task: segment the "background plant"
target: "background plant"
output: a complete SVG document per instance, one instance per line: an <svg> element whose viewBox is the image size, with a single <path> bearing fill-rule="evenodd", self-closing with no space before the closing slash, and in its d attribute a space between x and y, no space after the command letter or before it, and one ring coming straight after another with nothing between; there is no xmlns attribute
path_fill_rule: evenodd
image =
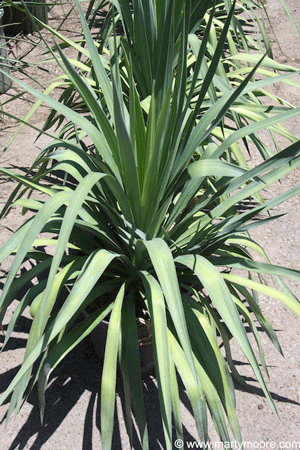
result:
<svg viewBox="0 0 300 450"><path fill-rule="evenodd" d="M77 49L91 61L92 69L81 72L79 63L67 59L59 46L53 55L64 70L65 78L84 106L76 110L20 82L22 87L67 118L68 123L59 137L45 148L25 177L1 168L2 174L19 182L1 215L7 215L13 204L32 211L32 215L1 249L1 260L13 253L15 257L1 297L1 320L18 290L47 270L48 279L29 288L12 316L5 340L5 345L18 319L26 307L30 305L33 320L22 367L1 399L1 403L13 392L8 415L20 408L28 387L38 382L42 415L44 407L44 393L50 373L70 350L107 316L109 324L102 379L101 431L104 450L111 446L117 360L121 367L128 407L126 421L131 436L131 407L135 416L143 448L148 448L147 426L143 402L140 372L130 370L139 366L136 317L142 311L150 317L153 328L154 353L162 419L167 449L172 447L172 414L177 435L182 436L177 379L179 374L189 395L200 439L207 440L207 406L222 441L230 441L230 429L235 439L241 441L230 372L241 381L230 354L230 338L234 338L243 350L271 406L275 408L244 326L250 327L258 347L262 367L267 371L255 318L280 351L274 330L257 303L257 291L278 298L298 315L300 310L298 301L280 279L286 276L299 281L299 271L271 265L262 249L247 235L250 229L274 219L268 216L258 220L257 214L265 212L299 192L299 185L266 203L254 204L245 211L240 210L243 204L299 165L299 142L293 143L250 170L242 165L232 150L239 140L250 136L267 126L274 127L280 121L299 113L299 109L287 108L253 123L242 122L238 128L229 128L224 118L234 117L235 108L242 107L253 94L274 82L288 79L288 74L254 79L256 67L242 80L237 77L234 83L223 83L218 71L234 7L226 20L207 69L207 50L217 9L211 10L211 1L198 2L204 21L207 11L211 14L202 35L191 34L192 7L196 2L171 2L152 2L153 20L146 20L156 29L156 70L150 94L142 95L129 43L114 32L108 40L108 58L101 58L79 5L86 45ZM86 307L107 292L108 300L74 328L74 321ZM271 288L253 274L273 274L278 278L282 291ZM20 276L15 277L25 257L33 262L32 268ZM54 308L65 286L70 293L56 313ZM149 2L140 2L141 12L149 14ZM253 251L266 259L264 263L258 262L251 256ZM124 14L127 10L125 2L115 3ZM230 272L234 268L243 269L243 277ZM40 199L34 192L45 194L47 200ZM219 346L224 346L226 359ZM45 237L44 233L51 233L52 238ZM182 14L178 24L178 9Z"/></svg>

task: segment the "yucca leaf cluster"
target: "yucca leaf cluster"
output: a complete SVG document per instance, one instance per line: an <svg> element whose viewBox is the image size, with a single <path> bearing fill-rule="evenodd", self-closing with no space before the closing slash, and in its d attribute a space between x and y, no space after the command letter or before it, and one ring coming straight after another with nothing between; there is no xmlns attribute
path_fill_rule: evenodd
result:
<svg viewBox="0 0 300 450"><path fill-rule="evenodd" d="M94 41L80 4L76 1L84 33L84 45L72 44L87 62L69 61L58 44L53 55L63 70L67 94L58 101L18 81L20 86L53 109L45 128L56 122L60 131L58 137L45 147L25 177L1 167L0 172L18 183L2 213L6 216L14 204L33 213L0 250L1 261L13 254L14 258L0 301L2 322L7 308L21 289L32 281L13 314L6 334L5 345L24 309L29 306L33 318L23 364L1 399L3 403L12 392L8 416L20 408L29 388L37 381L42 415L45 405L45 391L50 374L66 355L104 319L109 320L101 385L101 432L103 449L111 449L117 366L121 367L127 404L126 421L130 438L132 434L131 413L135 418L143 450L149 448L139 357L137 317L151 320L155 368L166 449L172 449L174 425L178 437L182 437L178 377L182 380L190 400L200 439L208 440L207 409L222 441L241 440L231 375L243 382L231 358L230 339L234 338L245 354L271 406L275 409L260 367L266 369L257 322L280 351L280 346L271 325L260 309L256 293L262 292L280 300L299 315L300 303L282 282L282 275L299 280L300 272L270 264L263 250L250 238L249 229L272 220L268 212L279 203L300 192L299 185L266 203L261 200L260 192L299 165L300 144L290 135L291 145L270 155L255 137L256 132L266 127L285 134L278 122L299 113L298 109L283 107L268 115L254 95L271 83L287 79L288 74L255 79L256 66L246 68L242 77L242 65L226 84L222 75L225 48L235 19L235 4L226 2L228 13L210 0L134 0L113 0L110 26L102 45ZM240 149L240 140L250 137L266 159L250 170ZM278 278L282 291L264 285L262 274L273 274ZM260 355L259 362L249 341L245 326L253 333ZM31 261L32 267L18 277L18 270L26 258ZM226 15L219 33L214 33L216 18ZM90 310L89 317L76 323L83 310ZM81 102L70 105L71 90ZM265 259L264 263L255 261L253 253ZM40 283L35 282L46 270L47 276ZM242 209L244 202L250 200L250 208ZM60 300L65 288L69 295ZM235 269L241 269L244 275L236 274ZM235 127L228 124L235 118Z"/></svg>

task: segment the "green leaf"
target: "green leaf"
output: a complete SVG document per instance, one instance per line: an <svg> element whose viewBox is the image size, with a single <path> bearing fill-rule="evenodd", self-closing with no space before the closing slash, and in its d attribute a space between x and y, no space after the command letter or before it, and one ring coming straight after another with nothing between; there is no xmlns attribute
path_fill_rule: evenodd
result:
<svg viewBox="0 0 300 450"><path fill-rule="evenodd" d="M115 405L117 361L120 335L121 321L121 312L125 291L125 284L123 284L117 295L110 318L106 342L101 387L101 437L103 450L110 450L111 446L114 420L114 409Z"/></svg>
<svg viewBox="0 0 300 450"><path fill-rule="evenodd" d="M142 278L145 288L147 301L148 301L153 333L153 340L156 374L158 382L158 387L164 432L166 441L166 448L172 450L172 431L171 408L170 370L169 355L169 349L167 333L167 322L164 297L160 286L156 279L148 273L143 271L142 274Z"/></svg>
<svg viewBox="0 0 300 450"><path fill-rule="evenodd" d="M132 446L132 431L131 402L133 405L135 418L140 434L143 450L148 450L149 446L147 424L143 396L141 370L141 364L139 351L137 322L134 305L134 294L131 290L126 296L126 302L123 303L121 322L121 337L122 335L120 363L123 377L124 389L128 393L126 401L126 424L129 431L130 441Z"/></svg>
<svg viewBox="0 0 300 450"><path fill-rule="evenodd" d="M19 371L9 386L0 399L0 404L2 404L26 374L28 370L30 370L34 363L47 347L47 346L60 332L78 310L92 289L99 280L102 274L111 261L119 255L100 249L91 254L87 259L80 272L71 292L54 320L47 329L44 335L40 338L23 363Z"/></svg>
<svg viewBox="0 0 300 450"><path fill-rule="evenodd" d="M299 301L295 300L295 298L274 288L252 280L237 275L229 274L224 274L223 272L222 276L224 279L234 284L249 287L249 288L262 293L268 296L278 299L296 314L300 316L300 305Z"/></svg>
<svg viewBox="0 0 300 450"><path fill-rule="evenodd" d="M202 159L198 161L193 163L188 166L187 171L189 175L192 179L195 178L201 178L213 176L222 177L236 177L244 174L246 171L242 168L232 164L227 163L223 161L212 159Z"/></svg>
<svg viewBox="0 0 300 450"><path fill-rule="evenodd" d="M175 261L187 267L194 272L207 291L212 302L244 353L252 367L255 374L274 412L276 412L276 408L270 395L262 375L254 353L239 315L230 293L221 275L215 267L206 259L199 255L184 255L176 258ZM225 279L228 275L222 274Z"/></svg>
<svg viewBox="0 0 300 450"><path fill-rule="evenodd" d="M208 438L207 429L207 416L204 392L203 387L203 377L201 371L198 370L198 378L201 382L201 386L195 379L194 374L186 357L185 353L173 333L168 329L168 338L170 347L170 351L178 372L186 388L193 411L193 413L196 424L199 437L203 442L206 442Z"/></svg>
<svg viewBox="0 0 300 450"><path fill-rule="evenodd" d="M177 332L182 346L192 367L193 367L193 359L190 344L182 301L173 256L166 242L159 238L156 238L150 241L142 241L148 252L162 290L172 318L176 331Z"/></svg>
<svg viewBox="0 0 300 450"><path fill-rule="evenodd" d="M43 419L45 407L45 392L49 376L62 359L92 331L111 311L113 307L113 303L93 313L87 318L69 331L53 348L49 353L43 362L39 375L38 381L39 401L41 420L43 423Z"/></svg>
<svg viewBox="0 0 300 450"><path fill-rule="evenodd" d="M27 223L27 231L18 250L13 262L0 298L0 304L2 303L10 287L21 264L26 256L34 241L45 225L50 217L64 204L68 203L72 196L72 192L68 191L62 191L50 198L48 200L42 207L31 221ZM16 241L12 238L12 242Z"/></svg>

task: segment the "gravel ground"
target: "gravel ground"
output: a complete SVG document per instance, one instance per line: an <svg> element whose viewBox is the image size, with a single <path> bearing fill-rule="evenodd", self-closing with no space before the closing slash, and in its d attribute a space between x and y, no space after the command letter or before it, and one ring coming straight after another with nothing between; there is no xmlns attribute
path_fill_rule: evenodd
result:
<svg viewBox="0 0 300 450"><path fill-rule="evenodd" d="M37 392L33 391L18 415L11 420L6 427L4 418L8 405L0 406L0 450L28 449L35 450L100 450L99 417L100 400L98 396L100 381L101 365L93 349L91 342L87 337L54 372L47 393L47 405L44 424L40 426ZM238 362L240 370L252 387L251 394L236 385L237 407L246 448L300 448L300 358L299 345L300 341L299 320L277 301L268 299L262 296L261 301L264 310L277 332L284 354L284 358L275 350L266 338L262 336L270 376L268 386L276 405L280 418L270 409L240 350L235 349L234 358ZM264 248L273 263L300 269L299 257L300 245L299 227L300 211L300 198L296 197L278 208L276 212L288 214L266 227L253 232L253 236ZM289 24L278 0L267 0L265 4L274 30L280 43L280 49L274 40L274 49L277 61L293 64L300 67L300 38ZM0 392L4 391L16 373L22 360L30 323L29 316L25 316L20 323L9 344L1 355L0 374ZM2 163L22 169L28 167L45 143L47 138L34 142L36 135L34 130L24 128L2 159ZM145 401L150 424L151 450L163 448L162 430L157 413L158 405L155 378L150 375L145 381ZM119 388L115 421L114 449L129 449L122 413L122 394ZM198 439L185 392L181 388L182 412L185 429L186 445ZM300 173L299 169L265 193L266 199L299 183ZM276 86L276 92L296 106L300 106L300 93L289 86ZM1 129L1 145L5 146L16 127L13 122L4 118ZM293 18L300 29L300 9L299 0L284 0ZM300 138L300 119L296 117L286 125ZM2 205L12 188L11 183L1 183L1 201ZM4 224L15 228L20 222L20 216L15 211ZM41 125L48 113L45 107L33 121L36 126ZM23 58L25 51L24 46L17 46L12 49L18 57ZM30 57L35 59L39 51L33 36L31 46L36 47ZM7 240L8 232L1 230L0 244ZM219 439L212 430L211 438L217 448ZM300 286L295 283L289 283L297 296ZM8 268L8 264L1 266L3 282ZM63 31L70 32L70 24L65 24ZM26 110L26 105L19 103L18 108ZM57 18L52 13L49 20L54 22ZM71 28L75 31L77 24L73 20ZM140 447L135 443L135 450Z"/></svg>

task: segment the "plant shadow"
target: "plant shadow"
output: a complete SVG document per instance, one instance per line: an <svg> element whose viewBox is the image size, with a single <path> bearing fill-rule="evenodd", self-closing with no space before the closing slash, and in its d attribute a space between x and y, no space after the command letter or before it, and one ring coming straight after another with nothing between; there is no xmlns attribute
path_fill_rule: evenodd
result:
<svg viewBox="0 0 300 450"><path fill-rule="evenodd" d="M94 350L90 337L87 337L65 357L61 364L59 364L50 376L49 385L46 391L46 406L43 424L41 424L38 394L36 386L32 391L26 401L33 406L25 422L19 430L7 450L22 450L26 448L33 450L40 450L62 424L75 406L79 401L86 390L90 393L87 407L80 415L83 420L83 429L81 450L93 450L93 438L101 439L100 413L101 401L99 393L101 382L102 363ZM155 376L151 373L143 378L144 400L148 425L149 441L150 448L165 448L162 422L158 413L160 409ZM121 449L126 435L124 420L125 409L124 404L125 400L120 372L117 376L117 405L114 420L113 450ZM20 366L0 375L0 393L4 392L16 374ZM16 338L4 351L25 347L26 340ZM142 449L137 431L134 425L133 430L133 449L138 450ZM183 385L179 383L181 400L186 408L190 410L187 397L184 391ZM191 436L185 428L183 437L187 440L195 440L197 436ZM34 442L28 448L28 441L32 441L34 436ZM28 328L27 320L24 321L24 329ZM0 423L4 422L5 416L0 418ZM4 336L0 336L0 342L4 341ZM176 440L175 429L173 439Z"/></svg>
<svg viewBox="0 0 300 450"><path fill-rule="evenodd" d="M95 352L90 336L88 336L64 358L50 376L49 385L46 391L46 404L44 420L41 425L38 394L36 386L26 400L33 406L25 422L19 430L7 450L12 450L30 448L30 450L40 450L51 437L61 426L75 405L82 404L81 398L86 391L90 392L86 409L79 412L83 427L81 450L92 450L95 438L100 441L101 437L100 415L101 407L100 391L102 367L102 362ZM163 428L159 412L160 410L159 399L155 374L152 372L143 379L144 398L148 427L150 448L165 448ZM116 388L117 396L117 405L114 420L113 450L124 448L123 443L126 433L124 421L125 411L125 401L121 376L118 371ZM31 319L23 316L18 320L15 329L16 334L11 337L4 349L3 353L25 348L27 341L23 336L28 334L31 326ZM243 376L249 387L248 390L238 382L234 382L236 390L254 393L257 396L264 398L264 394L262 390L256 383L254 378ZM21 366L16 366L0 375L0 394L5 391ZM189 413L193 415L190 403L182 382L178 379L179 392L181 403ZM277 401L296 405L300 405L300 403L271 391L272 398ZM141 448L137 430L133 426L133 449L140 450ZM184 441L191 441L197 440L197 436L192 436L184 426ZM2 335L0 332L0 345L4 342L7 325L4 325ZM234 361L235 366L249 365L249 363L241 361ZM173 428L173 442L177 439ZM29 448L28 441L35 439ZM20 300L23 294L21 292L16 300ZM4 423L5 417L2 417L0 423ZM182 421L187 426L187 419ZM39 282L44 278L42 273ZM4 403L8 404L9 400Z"/></svg>
<svg viewBox="0 0 300 450"><path fill-rule="evenodd" d="M242 385L239 381L234 378L233 379L234 386L235 390L236 390L252 394L262 398L266 398L264 392L259 386L258 382L254 377L248 376L243 375L242 377L245 382L247 386ZM287 403L293 405L300 406L300 403L297 401L281 395L277 394L276 392L270 391L270 394L273 400L278 402ZM246 366L250 367L250 364L248 362L244 362L233 360L235 367L242 366ZM275 366L268 365L268 368Z"/></svg>
<svg viewBox="0 0 300 450"><path fill-rule="evenodd" d="M90 392L86 409L79 413L83 424L81 450L93 450L93 440L101 440L101 427L100 422L101 400L99 395L101 383L102 362L95 352L90 336L88 336L63 359L50 376L49 385L46 391L46 404L44 420L41 425L38 394L36 386L26 400L33 406L25 422L19 430L7 450L22 450L26 448L33 450L40 450L61 426L73 408L81 402L81 398L86 391ZM143 380L144 400L147 418L150 448L165 448L163 428L159 412L160 410L158 390L154 372L150 372ZM112 450L116 450L129 447L122 447L126 433L124 420L125 412L125 401L121 376L118 370L117 377L117 405L114 420L114 429ZM27 317L21 316L17 322L15 329L16 335L11 336L3 352L24 349L28 340L23 337L30 332L31 320ZM249 389L234 381L235 389L253 393L257 396L264 398L264 394L254 378L244 376L244 380L248 383ZM5 391L21 366L16 366L0 375L0 394ZM182 382L178 379L180 401L191 416L193 415L190 403ZM277 401L296 405L300 405L300 403L271 391L272 398ZM141 450L138 433L134 425L133 430L133 450ZM184 441L192 441L197 440L197 436L192 436L184 426ZM7 325L4 325L0 339L0 345L4 342ZM249 365L249 363L241 361L234 361L235 367ZM29 287L24 285L24 291L20 292L16 300L20 300ZM173 427L173 442L178 438ZM40 283L47 274L43 273L39 278ZM28 448L28 441L35 439L33 443ZM0 418L0 424L4 422L5 417ZM183 419L183 423L187 425L187 421ZM64 299L63 294L60 301ZM9 400L4 403L8 404Z"/></svg>

